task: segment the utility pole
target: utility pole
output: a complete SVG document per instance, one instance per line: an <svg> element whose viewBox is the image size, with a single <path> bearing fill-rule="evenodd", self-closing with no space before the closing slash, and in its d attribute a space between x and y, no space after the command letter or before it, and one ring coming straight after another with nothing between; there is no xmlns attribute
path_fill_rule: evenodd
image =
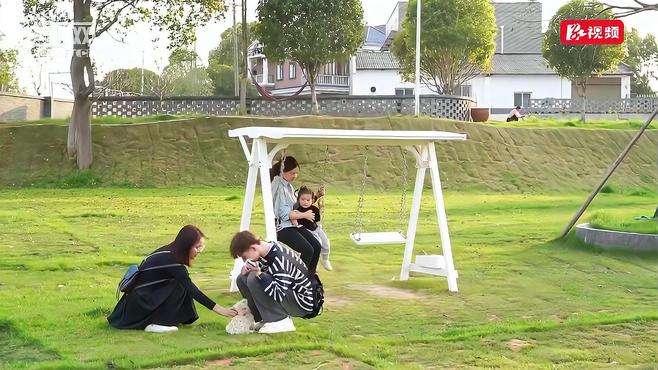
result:
<svg viewBox="0 0 658 370"><path fill-rule="evenodd" d="M241 75L242 73L240 84L240 112L243 116L247 114L246 103L246 97L247 77L248 79L247 70L248 67L247 62L247 50L248 46L247 29L247 0L242 0L242 43L243 41L242 50L243 53L242 58L243 65L241 67Z"/></svg>
<svg viewBox="0 0 658 370"><path fill-rule="evenodd" d="M420 61L421 55L420 51L421 47L421 0L417 0L417 9L416 32L416 45L415 68L415 116L418 117L420 116Z"/></svg>
<svg viewBox="0 0 658 370"><path fill-rule="evenodd" d="M142 59L141 78L141 91L140 93L143 97L144 93L144 62L145 64L144 57L144 49L142 49Z"/></svg>
<svg viewBox="0 0 658 370"><path fill-rule="evenodd" d="M237 6L236 1L238 0L233 0L233 36L234 50L233 55L234 53L234 95L237 99L240 93L239 78L239 57L238 38L238 34L236 18L236 8Z"/></svg>

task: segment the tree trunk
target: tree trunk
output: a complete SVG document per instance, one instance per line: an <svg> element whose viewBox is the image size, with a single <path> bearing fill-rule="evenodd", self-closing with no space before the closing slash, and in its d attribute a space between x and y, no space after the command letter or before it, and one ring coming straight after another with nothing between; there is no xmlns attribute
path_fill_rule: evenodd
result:
<svg viewBox="0 0 658 370"><path fill-rule="evenodd" d="M583 79L580 83L581 91L582 104L581 111L581 120L582 122L586 122L586 117L587 97L587 93L586 89L587 79Z"/></svg>
<svg viewBox="0 0 658 370"><path fill-rule="evenodd" d="M91 166L93 159L91 137L91 101L90 97L94 89L95 78L90 57L89 43L90 39L90 23L92 19L90 9L91 1L74 0L74 31L73 38L74 50L71 61L70 69L74 99L74 103L67 141L67 150L70 156L76 155L78 168L82 170L87 169ZM82 22L89 22L89 25L80 23Z"/></svg>
<svg viewBox="0 0 658 370"><path fill-rule="evenodd" d="M312 114L316 115L320 114L318 101L317 98L315 81L313 81L310 85L311 92L312 106Z"/></svg>
<svg viewBox="0 0 658 370"><path fill-rule="evenodd" d="M247 0L242 0L242 23L241 27L242 35L242 63L240 85L240 115L247 115L246 100L246 94L248 77L247 72L248 64L247 57L249 44L248 46L247 26L248 28L247 19Z"/></svg>

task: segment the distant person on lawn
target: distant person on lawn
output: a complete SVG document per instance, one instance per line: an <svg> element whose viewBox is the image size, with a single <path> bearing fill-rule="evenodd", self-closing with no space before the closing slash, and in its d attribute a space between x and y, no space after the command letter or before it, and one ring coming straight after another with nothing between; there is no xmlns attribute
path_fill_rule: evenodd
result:
<svg viewBox="0 0 658 370"><path fill-rule="evenodd" d="M508 116L506 121L508 122L517 121L521 118L525 117L524 116L522 113L522 109L521 107L517 105L513 110L511 110Z"/></svg>
<svg viewBox="0 0 658 370"><path fill-rule="evenodd" d="M230 252L233 258L241 258L246 262L236 282L243 298L247 299L248 305L256 323L255 330L262 334L268 334L295 331L295 327L290 317L306 317L313 311L316 305L308 270L303 261L290 249L277 242L264 242L249 231L243 231L234 235L230 245Z"/></svg>
<svg viewBox="0 0 658 370"><path fill-rule="evenodd" d="M191 280L187 269L205 247L205 237L201 230L192 225L187 225L181 229L173 242L158 249L146 257L139 269L136 283L134 288L123 295L111 314L107 319L111 326L120 329L143 329L149 332L169 332L178 330L177 325L184 324L191 324L199 318L193 301L197 301L209 309L223 316L232 317L238 313L233 310L218 305L197 288Z"/></svg>

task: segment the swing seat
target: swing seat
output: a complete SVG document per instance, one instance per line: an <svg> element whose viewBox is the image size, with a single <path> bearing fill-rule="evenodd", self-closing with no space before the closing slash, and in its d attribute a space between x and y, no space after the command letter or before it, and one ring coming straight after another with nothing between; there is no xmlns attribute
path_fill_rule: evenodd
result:
<svg viewBox="0 0 658 370"><path fill-rule="evenodd" d="M402 233L398 232L373 232L367 233L351 233L350 237L356 245L368 245L391 244L406 244L406 237Z"/></svg>

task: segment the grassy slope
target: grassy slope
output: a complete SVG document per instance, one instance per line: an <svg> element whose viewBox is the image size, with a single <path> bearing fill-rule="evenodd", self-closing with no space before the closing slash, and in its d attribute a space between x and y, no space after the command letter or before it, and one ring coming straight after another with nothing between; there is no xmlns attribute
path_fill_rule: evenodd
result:
<svg viewBox="0 0 658 370"><path fill-rule="evenodd" d="M193 281L222 304L230 304L239 298L226 292L231 261L226 252L227 241L239 222L242 190L228 188L180 189L0 190L0 227L3 231L0 256L0 326L6 333L0 333L0 343L14 349L0 354L0 366L58 367L67 368L158 366L185 364L189 367L204 366L206 360L224 359L215 365L231 363L239 367L308 368L320 366L391 367L457 366L550 367L655 366L658 329L656 257L601 253L587 248L550 242L582 200L583 195L533 195L449 193L446 198L456 264L459 271L460 293L448 294L445 279L421 276L404 283L397 281L402 254L402 246L355 247L348 240L357 194L329 193L325 226L332 240L335 272L322 272L329 299L325 313L314 321L296 320L298 332L274 337L256 335L229 337L223 331L226 320L199 307L200 321L174 335L162 336L109 329L103 318L115 304L114 288L126 265L168 241L181 224L197 223L210 237L203 255L191 270ZM591 211L606 209L627 217L654 210L658 197L601 194ZM366 203L368 225L395 229L398 196L370 193ZM436 225L429 194L425 194L417 243L419 252L437 252ZM420 295L419 299L383 298L359 289L355 284L385 286ZM259 233L263 229L257 208L253 225ZM518 352L510 349L512 339L525 346Z"/></svg>
<svg viewBox="0 0 658 370"><path fill-rule="evenodd" d="M573 191L591 189L633 135L632 130L536 129L504 127L422 118L395 117L391 118L364 118L300 117L280 119L220 117L148 124L98 126L93 130L94 164L90 173L103 185L133 185L141 187L163 186L168 187L206 185L210 186L241 185L246 177L245 160L238 141L227 137L228 129L247 125L371 129L443 130L468 133L470 139L465 142L439 143L437 153L443 173L443 182L450 188L492 191L533 192L552 191ZM0 129L0 186L47 186L67 180L76 165L66 155L66 127L43 125ZM295 146L287 150L298 158L309 177L345 187L360 184L363 150L352 146L336 146L329 148L328 157L324 146ZM658 132L650 131L640 140L612 178L612 186L618 190L647 188L654 191L657 180L655 148L658 143ZM390 187L400 187L401 159L399 148L372 147L368 149L370 183Z"/></svg>

